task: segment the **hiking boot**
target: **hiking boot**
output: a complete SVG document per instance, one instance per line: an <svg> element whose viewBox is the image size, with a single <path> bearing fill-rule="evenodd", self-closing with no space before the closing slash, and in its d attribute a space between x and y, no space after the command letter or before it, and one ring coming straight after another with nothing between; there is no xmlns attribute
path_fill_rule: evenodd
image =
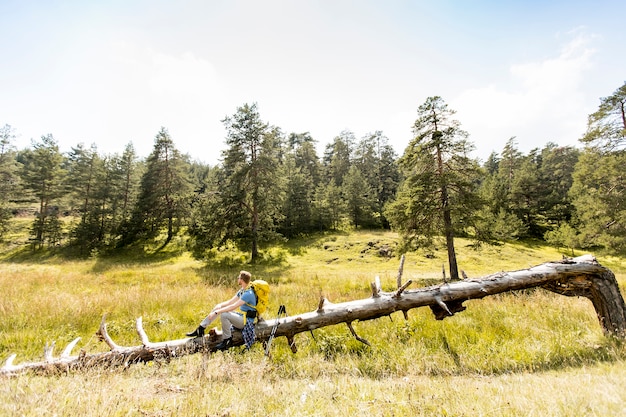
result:
<svg viewBox="0 0 626 417"><path fill-rule="evenodd" d="M202 326L197 326L199 327L192 332L188 333L186 333L186 336L191 337L203 337L204 335L205 328Z"/></svg>
<svg viewBox="0 0 626 417"><path fill-rule="evenodd" d="M216 347L216 350L220 350L222 351L226 350L232 346L232 337L231 337L221 341Z"/></svg>

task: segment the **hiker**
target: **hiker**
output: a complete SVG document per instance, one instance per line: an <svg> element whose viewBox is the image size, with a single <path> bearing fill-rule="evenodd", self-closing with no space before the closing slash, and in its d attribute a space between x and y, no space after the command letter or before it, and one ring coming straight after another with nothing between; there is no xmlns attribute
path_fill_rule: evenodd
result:
<svg viewBox="0 0 626 417"><path fill-rule="evenodd" d="M241 288L234 297L229 300L217 304L204 320L203 320L195 331L185 334L190 337L202 337L207 326L210 325L219 315L221 319L223 339L216 347L217 350L227 350L232 344L231 326L243 331L244 340L248 339L244 327L248 329L252 328L252 338L254 338L254 330L253 323L257 313L256 309L257 299L253 290L249 285L252 277L250 273L246 271L240 271L237 280Z"/></svg>

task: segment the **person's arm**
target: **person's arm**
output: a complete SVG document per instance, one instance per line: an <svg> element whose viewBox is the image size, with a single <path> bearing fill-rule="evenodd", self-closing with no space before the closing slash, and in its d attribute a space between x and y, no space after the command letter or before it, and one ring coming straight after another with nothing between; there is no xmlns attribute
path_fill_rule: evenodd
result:
<svg viewBox="0 0 626 417"><path fill-rule="evenodd" d="M217 308L217 305L209 315L210 316L214 314L216 318L220 314L225 312L232 311L238 308L245 303L244 301L235 296L235 303L230 303L234 300L230 299L226 305L222 305L221 307Z"/></svg>
<svg viewBox="0 0 626 417"><path fill-rule="evenodd" d="M239 300L239 297L236 295L231 298L231 299L218 304L214 307L212 311L215 311L231 305L235 303Z"/></svg>
<svg viewBox="0 0 626 417"><path fill-rule="evenodd" d="M221 312L226 312L235 310L245 304L245 302L237 297L235 297L236 299L234 303L228 305L221 308Z"/></svg>

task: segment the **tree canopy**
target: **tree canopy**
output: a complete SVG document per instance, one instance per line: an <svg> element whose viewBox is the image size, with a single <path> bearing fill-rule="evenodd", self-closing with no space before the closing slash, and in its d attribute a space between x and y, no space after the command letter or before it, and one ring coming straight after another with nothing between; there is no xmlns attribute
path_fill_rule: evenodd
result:
<svg viewBox="0 0 626 417"><path fill-rule="evenodd" d="M402 237L398 252L420 248L428 251L441 240L446 244L451 278L458 278L454 241L457 236L472 238L476 244L493 244L518 239L542 239L566 249L599 246L617 252L626 250L625 180L623 176L626 84L601 100L598 110L589 116L587 133L580 139L583 149L548 142L544 147L521 153L515 137L508 138L500 152L493 152L484 163L470 156L473 146L454 113L440 96L431 97L418 107L412 139L399 158L382 131L370 132L359 138L349 130L340 131L325 147L320 158L317 153L317 140L308 132L286 133L262 119L257 104L246 104L237 108L234 114L223 119L226 132L221 162L212 167L180 153L166 128L158 130L150 156L139 159L131 143L120 154L102 155L95 145L78 144L62 154L53 135L44 135L28 149L14 150L15 131L8 124L0 130L0 234L4 233L13 215L34 214L31 230L30 248L69 246L86 256L132 244L157 243L164 246L179 234L197 257L206 258L229 246L248 252L253 263L263 258L263 244L311 233L350 228L392 228Z"/></svg>

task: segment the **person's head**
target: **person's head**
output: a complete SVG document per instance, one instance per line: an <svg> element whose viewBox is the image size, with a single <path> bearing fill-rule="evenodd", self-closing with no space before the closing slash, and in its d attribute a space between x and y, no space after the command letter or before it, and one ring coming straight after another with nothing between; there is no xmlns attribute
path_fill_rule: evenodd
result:
<svg viewBox="0 0 626 417"><path fill-rule="evenodd" d="M251 279L252 278L251 273L242 270L237 278L243 281L246 285L250 283Z"/></svg>

